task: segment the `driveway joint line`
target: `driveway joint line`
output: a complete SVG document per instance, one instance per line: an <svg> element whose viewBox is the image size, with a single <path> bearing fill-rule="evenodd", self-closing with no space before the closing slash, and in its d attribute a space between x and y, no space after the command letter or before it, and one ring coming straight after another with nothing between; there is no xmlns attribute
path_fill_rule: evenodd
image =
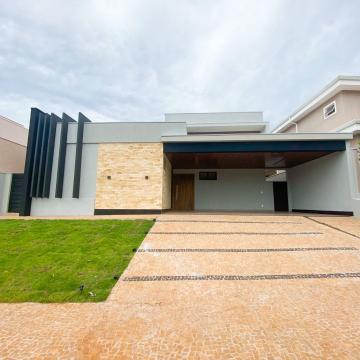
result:
<svg viewBox="0 0 360 360"><path fill-rule="evenodd" d="M328 227L343 233L349 235L353 237L360 238L360 237L352 233L346 231L334 226L320 221L315 219L308 216L303 216L306 218L317 223Z"/></svg>
<svg viewBox="0 0 360 360"><path fill-rule="evenodd" d="M157 218L156 222L161 223L231 223L252 224L304 224L301 222L296 222L276 221L237 221L207 220L158 220Z"/></svg>

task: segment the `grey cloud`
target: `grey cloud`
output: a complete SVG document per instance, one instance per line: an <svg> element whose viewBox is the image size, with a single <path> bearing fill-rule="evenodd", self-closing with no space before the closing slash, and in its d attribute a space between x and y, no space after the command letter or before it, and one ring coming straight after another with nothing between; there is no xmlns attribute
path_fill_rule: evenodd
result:
<svg viewBox="0 0 360 360"><path fill-rule="evenodd" d="M215 1L211 0L195 1L67 1L16 1L2 3L0 12L0 113L27 125L31 106L37 106L48 112L67 112L74 117L80 110L96 121L146 121L162 119L164 112L221 111L241 111L264 110L264 117L274 125L285 117L338 74L359 74L360 54L357 43L360 34L359 1L321 0L316 1L302 0Z"/></svg>

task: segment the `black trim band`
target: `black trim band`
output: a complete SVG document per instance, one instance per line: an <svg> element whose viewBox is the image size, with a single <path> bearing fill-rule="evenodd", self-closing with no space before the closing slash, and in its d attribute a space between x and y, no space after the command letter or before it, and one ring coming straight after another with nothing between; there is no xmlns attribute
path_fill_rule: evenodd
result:
<svg viewBox="0 0 360 360"><path fill-rule="evenodd" d="M296 209L292 209L292 212L309 213L319 214L338 215L348 216L352 216L355 214L351 211L339 211L321 210L312 210Z"/></svg>
<svg viewBox="0 0 360 360"><path fill-rule="evenodd" d="M164 143L164 153L213 153L220 152L224 153L233 152L285 152L325 151L330 152L339 151L343 151L346 149L344 140L310 140L302 141L296 140L290 141L264 141L230 142L184 142Z"/></svg>
<svg viewBox="0 0 360 360"><path fill-rule="evenodd" d="M94 215L115 215L134 214L160 214L164 211L163 210L155 209L95 209L94 211Z"/></svg>

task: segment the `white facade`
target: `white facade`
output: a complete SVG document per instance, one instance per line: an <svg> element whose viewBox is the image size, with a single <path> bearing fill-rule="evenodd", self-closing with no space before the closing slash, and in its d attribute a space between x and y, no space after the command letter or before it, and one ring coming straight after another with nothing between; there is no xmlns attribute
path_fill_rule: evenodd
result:
<svg viewBox="0 0 360 360"><path fill-rule="evenodd" d="M0 173L0 214L7 213L8 211L8 207L10 195L11 183L12 178L12 174L2 173Z"/></svg>
<svg viewBox="0 0 360 360"><path fill-rule="evenodd" d="M273 188L272 183L266 181L265 176L264 169L195 169L193 170L174 170L174 173L190 173L194 174L195 185L195 210L202 211L202 210L237 211L274 211ZM217 180L199 180L199 171L217 171Z"/></svg>
<svg viewBox="0 0 360 360"><path fill-rule="evenodd" d="M346 151L334 153L292 168L288 169L287 174L288 188L290 189L292 209L303 210L334 211L353 211L351 200L350 181Z"/></svg>

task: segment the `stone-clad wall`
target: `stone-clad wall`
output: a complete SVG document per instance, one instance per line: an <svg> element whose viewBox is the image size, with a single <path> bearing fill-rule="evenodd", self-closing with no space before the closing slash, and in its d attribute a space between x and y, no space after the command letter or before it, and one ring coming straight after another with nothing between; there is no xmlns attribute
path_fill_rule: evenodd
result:
<svg viewBox="0 0 360 360"><path fill-rule="evenodd" d="M113 143L99 145L95 209L162 209L163 200L162 199L163 192L164 166L163 143Z"/></svg>

